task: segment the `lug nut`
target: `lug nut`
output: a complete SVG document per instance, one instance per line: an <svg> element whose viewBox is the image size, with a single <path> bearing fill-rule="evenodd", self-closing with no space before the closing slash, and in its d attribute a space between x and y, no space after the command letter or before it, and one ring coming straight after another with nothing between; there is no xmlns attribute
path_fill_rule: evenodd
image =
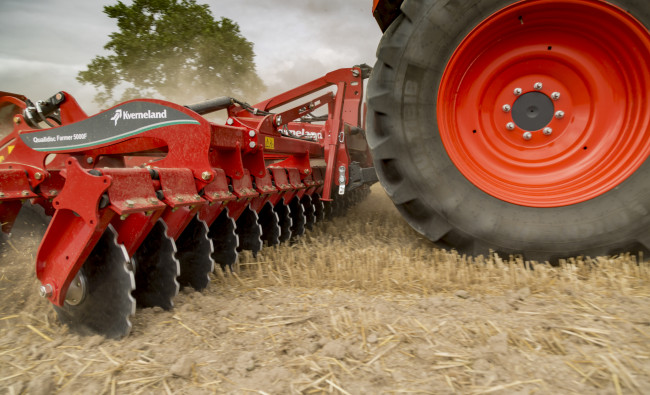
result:
<svg viewBox="0 0 650 395"><path fill-rule="evenodd" d="M511 108L512 107L508 104L504 104L502 107L503 112L507 112L506 113L510 112Z"/></svg>
<svg viewBox="0 0 650 395"><path fill-rule="evenodd" d="M536 82L534 85L534 89L539 90L541 90L543 88L543 84L540 82Z"/></svg>
<svg viewBox="0 0 650 395"><path fill-rule="evenodd" d="M52 296L53 292L53 288L52 285L48 284L44 284L46 285L41 285L39 288L39 295L44 298L48 298Z"/></svg>
<svg viewBox="0 0 650 395"><path fill-rule="evenodd" d="M249 144L249 146L251 149L256 147L256 143L253 141L252 140Z"/></svg>
<svg viewBox="0 0 650 395"><path fill-rule="evenodd" d="M37 180L41 180L43 175L41 174L43 173L37 172L34 174L34 178Z"/></svg>
<svg viewBox="0 0 650 395"><path fill-rule="evenodd" d="M560 96L560 93L558 92L554 92L551 94L551 98L554 100L559 100Z"/></svg>
<svg viewBox="0 0 650 395"><path fill-rule="evenodd" d="M211 179L211 175L210 172L206 171L204 171L203 173L202 171L201 178L205 181L207 181Z"/></svg>
<svg viewBox="0 0 650 395"><path fill-rule="evenodd" d="M532 137L532 133L528 132L525 132L523 135L524 140L530 140Z"/></svg>
<svg viewBox="0 0 650 395"><path fill-rule="evenodd" d="M228 126L229 125L232 125L234 122L232 118L228 118L226 122Z"/></svg>
<svg viewBox="0 0 650 395"><path fill-rule="evenodd" d="M249 132L249 136L252 138L256 136L256 132L254 130L250 130Z"/></svg>
<svg viewBox="0 0 650 395"><path fill-rule="evenodd" d="M543 134L547 136L550 136L552 133L552 128L548 127L545 127L543 130Z"/></svg>
<svg viewBox="0 0 650 395"><path fill-rule="evenodd" d="M555 113L555 117L558 119L560 119L564 118L565 114L564 112L560 110Z"/></svg>
<svg viewBox="0 0 650 395"><path fill-rule="evenodd" d="M512 122L510 122L506 124L506 129L511 131L515 129L515 124Z"/></svg>
<svg viewBox="0 0 650 395"><path fill-rule="evenodd" d="M515 88L513 92L514 94L514 95L518 96L522 94L522 92L523 92L521 88Z"/></svg>

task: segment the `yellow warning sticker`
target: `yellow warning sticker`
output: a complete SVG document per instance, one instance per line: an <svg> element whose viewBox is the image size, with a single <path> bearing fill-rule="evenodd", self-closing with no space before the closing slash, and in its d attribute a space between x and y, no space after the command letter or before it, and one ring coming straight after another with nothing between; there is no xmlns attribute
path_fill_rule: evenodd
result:
<svg viewBox="0 0 650 395"><path fill-rule="evenodd" d="M1 164L4 160L4 156L1 156L0 154L0 162Z"/></svg>
<svg viewBox="0 0 650 395"><path fill-rule="evenodd" d="M8 146L8 153L11 154L15 146L11 145L12 146Z"/></svg>
<svg viewBox="0 0 650 395"><path fill-rule="evenodd" d="M274 150L274 138L265 136L265 149Z"/></svg>

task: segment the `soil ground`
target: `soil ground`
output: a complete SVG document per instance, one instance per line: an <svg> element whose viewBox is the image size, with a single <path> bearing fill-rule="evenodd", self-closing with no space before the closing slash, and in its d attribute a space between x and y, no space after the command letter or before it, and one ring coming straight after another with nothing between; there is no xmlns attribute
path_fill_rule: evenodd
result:
<svg viewBox="0 0 650 395"><path fill-rule="evenodd" d="M295 243L263 250L256 258L244 253L234 273L215 272L208 289L200 293L186 288L176 297L174 310L137 309L131 334L120 341L78 336L59 323L50 304L38 296L33 260L38 239L28 232L5 241L0 254L0 393L13 394L151 394L288 394L336 393L349 394L401 393L462 394L509 393L522 394L618 394L650 393L650 265L629 256L572 259L559 267L501 259L495 256L471 258L438 249L406 225L379 186L374 186L370 196L344 216L324 222Z"/></svg>

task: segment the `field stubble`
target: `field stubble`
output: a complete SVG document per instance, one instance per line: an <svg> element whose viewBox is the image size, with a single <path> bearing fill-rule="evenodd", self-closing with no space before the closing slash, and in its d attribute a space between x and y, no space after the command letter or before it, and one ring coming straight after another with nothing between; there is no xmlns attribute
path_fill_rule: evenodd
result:
<svg viewBox="0 0 650 395"><path fill-rule="evenodd" d="M572 259L557 267L494 256L471 258L438 249L409 228L377 185L370 196L344 216L321 224L295 243L262 250L256 257L243 253L235 272L216 272L208 289L201 293L186 288L177 296L175 310L138 309L130 336L120 341L76 336L59 324L49 304L37 296L33 260L35 241L26 238L5 246L0 265L0 387L10 394L29 393L260 393L436 393L594 393L601 394L646 393L650 388L650 265L629 256Z"/></svg>

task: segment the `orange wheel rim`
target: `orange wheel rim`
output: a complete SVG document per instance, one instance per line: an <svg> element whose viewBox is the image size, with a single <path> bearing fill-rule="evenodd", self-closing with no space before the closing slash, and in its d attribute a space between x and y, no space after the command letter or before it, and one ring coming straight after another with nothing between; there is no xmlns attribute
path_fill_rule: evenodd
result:
<svg viewBox="0 0 650 395"><path fill-rule="evenodd" d="M444 72L439 89L437 115L441 139L450 158L462 174L477 187L496 198L519 205L535 207L556 207L580 203L598 196L617 186L637 170L650 154L650 70L650 35L647 28L623 10L605 2L593 0L541 0L515 3L488 17L463 40L450 59Z"/></svg>

